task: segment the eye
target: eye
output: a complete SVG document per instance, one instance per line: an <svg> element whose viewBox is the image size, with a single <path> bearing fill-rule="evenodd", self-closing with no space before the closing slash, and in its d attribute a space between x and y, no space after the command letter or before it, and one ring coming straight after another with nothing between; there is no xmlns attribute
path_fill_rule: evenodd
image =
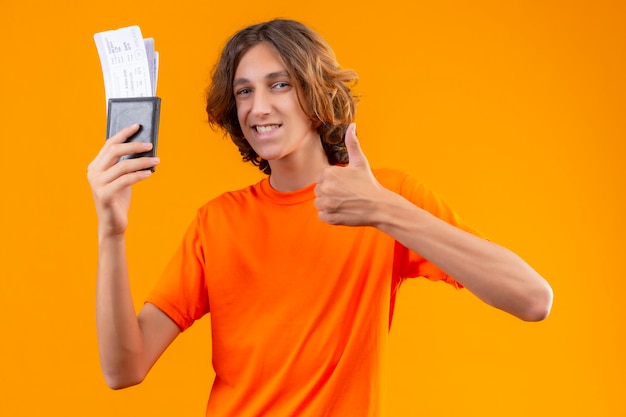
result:
<svg viewBox="0 0 626 417"><path fill-rule="evenodd" d="M284 89L289 87L291 85L287 82L278 82L273 85L273 88L280 89Z"/></svg>
<svg viewBox="0 0 626 417"><path fill-rule="evenodd" d="M252 89L247 88L243 88L241 89L240 89L235 92L235 96L244 96L250 94L251 90Z"/></svg>

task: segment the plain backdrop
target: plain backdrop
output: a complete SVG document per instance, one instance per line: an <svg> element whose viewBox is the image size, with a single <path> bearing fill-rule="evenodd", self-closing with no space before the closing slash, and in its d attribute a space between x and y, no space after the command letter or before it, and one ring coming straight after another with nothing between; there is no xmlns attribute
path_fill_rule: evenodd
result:
<svg viewBox="0 0 626 417"><path fill-rule="evenodd" d="M390 338L389 416L626 416L625 254L626 104L626 4L622 1L410 1L392 0L376 3L357 1L187 1L167 2L110 0L106 2L0 0L0 416L202 416L213 378L209 320L203 319L177 339L141 386L122 391L109 391L100 373L94 321L96 254L96 218L86 177L86 167L102 145L105 134L104 86L93 33L137 24L155 43L161 57L158 91L162 104L158 154L163 162L149 181L134 188L128 241L130 270L136 306L140 308L199 206L219 193L257 182L262 176L252 165L243 164L233 143L207 126L203 102L210 71L228 36L243 26L276 17L297 18L323 35L333 45L342 66L356 70L361 78L356 90L363 96L357 112L358 136L372 166L401 168L417 176L452 205L465 220L497 242L517 252L550 281L556 294L552 314L542 323L525 323L479 302L471 293L421 279L407 282L401 290Z"/></svg>

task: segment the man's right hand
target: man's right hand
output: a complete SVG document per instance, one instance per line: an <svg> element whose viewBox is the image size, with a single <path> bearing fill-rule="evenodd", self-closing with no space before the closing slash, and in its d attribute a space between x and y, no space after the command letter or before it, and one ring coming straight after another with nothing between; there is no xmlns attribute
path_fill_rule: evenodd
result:
<svg viewBox="0 0 626 417"><path fill-rule="evenodd" d="M156 166L159 162L159 158L153 157L147 157L127 159L118 162L119 158L125 155L149 151L152 147L152 143L136 142L127 142L125 141L139 129L139 125L135 124L124 128L108 139L98 154L88 166L88 180L90 184L97 212L100 237L119 235L124 234L127 227L132 185L151 176L152 172L149 168Z"/></svg>

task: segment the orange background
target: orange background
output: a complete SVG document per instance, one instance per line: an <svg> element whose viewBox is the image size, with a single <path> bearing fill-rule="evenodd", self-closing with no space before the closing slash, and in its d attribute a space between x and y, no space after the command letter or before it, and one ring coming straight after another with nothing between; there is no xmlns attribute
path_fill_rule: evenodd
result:
<svg viewBox="0 0 626 417"><path fill-rule="evenodd" d="M622 1L388 1L377 3L323 0L296 5L292 0L221 2L108 1L104 2L0 0L0 332L0 416L58 415L63 416L202 416L212 380L208 319L200 321L174 343L141 386L117 392L107 389L99 370L94 320L96 221L85 169L104 141L104 89L93 33L138 24L146 37L154 37L161 59L158 95L163 99L159 148L162 164L153 178L135 189L129 234L130 271L137 308L154 283L199 205L219 193L260 179L255 168L242 164L231 142L210 130L205 122L203 96L210 69L227 37L241 26L279 16L300 19L330 40L342 64L359 72L362 99L357 116L359 136L372 165L400 167L421 177L468 221L495 240L520 254L551 282L556 295L551 317L543 323L527 324L480 303L471 293L420 280L410 282L401 290L390 342L390 416L626 416L625 256L626 100L626 4Z"/></svg>

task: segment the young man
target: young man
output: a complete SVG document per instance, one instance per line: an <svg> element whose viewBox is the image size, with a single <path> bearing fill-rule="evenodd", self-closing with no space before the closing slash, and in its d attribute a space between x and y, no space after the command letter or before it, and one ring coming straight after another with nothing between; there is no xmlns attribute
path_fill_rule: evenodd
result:
<svg viewBox="0 0 626 417"><path fill-rule="evenodd" d="M124 142L138 127L130 125L108 140L88 170L98 216L99 250L97 325L103 373L112 389L140 383L154 363L175 337L204 315L211 312L213 360L216 376L206 411L209 416L379 416L384 414L386 340L397 290L404 279L420 276L465 287L485 302L527 321L543 320L549 313L553 292L544 279L514 253L480 237L417 180L395 170L371 170L357 140L353 122L355 102L349 87L357 75L339 68L332 51L322 38L298 22L275 20L243 29L230 39L216 67L206 105L210 123L227 131L244 157L270 175L246 189L225 193L200 208L160 281L136 317L129 288L124 241L131 185L148 178L158 158L129 159L116 163L120 156L147 150L146 144Z"/></svg>

